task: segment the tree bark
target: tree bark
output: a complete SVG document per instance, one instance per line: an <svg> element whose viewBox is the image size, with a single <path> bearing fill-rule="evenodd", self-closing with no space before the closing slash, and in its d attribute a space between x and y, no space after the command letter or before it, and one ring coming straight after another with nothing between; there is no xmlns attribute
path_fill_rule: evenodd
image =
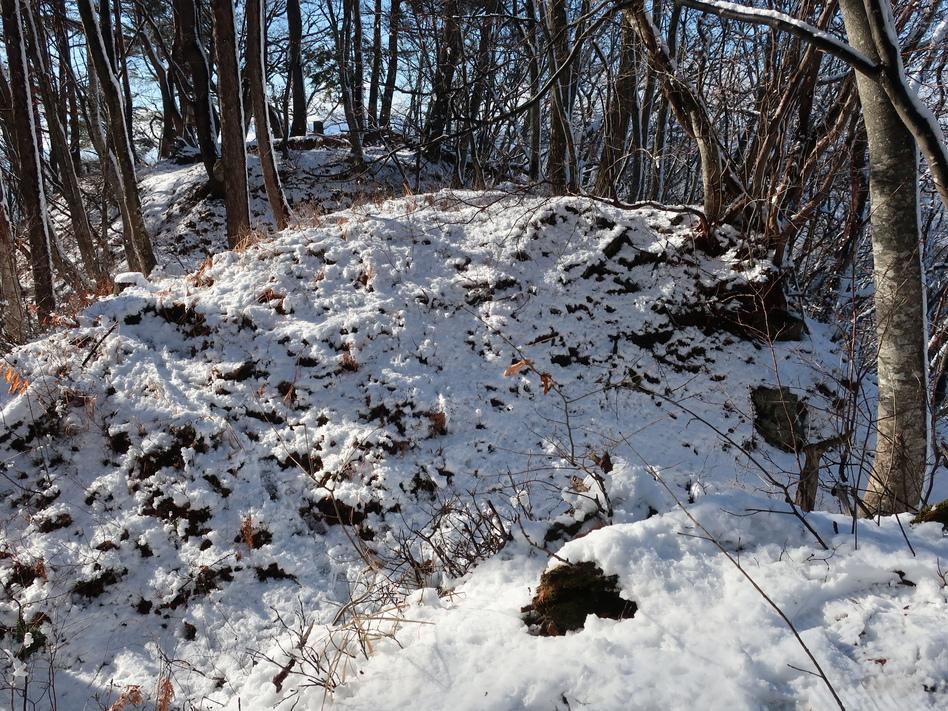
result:
<svg viewBox="0 0 948 711"><path fill-rule="evenodd" d="M357 114L353 94L352 79L349 72L350 64L350 39L352 32L352 21L351 6L348 0L343 0L343 17L341 23L337 23L332 3L327 3L327 9L334 41L337 68L342 98L342 103L348 127L350 146L350 159L356 170L362 170L365 164L362 143L362 130Z"/></svg>
<svg viewBox="0 0 948 711"><path fill-rule="evenodd" d="M728 168L713 124L706 107L691 87L681 78L677 76L675 64L663 43L656 37L653 24L644 7L644 0L635 0L628 12L634 27L648 54L650 67L661 79L663 93L683 128L696 140L700 159L705 217L712 224L720 219L731 197L741 193L739 183Z"/></svg>
<svg viewBox="0 0 948 711"><path fill-rule="evenodd" d="M45 114L52 152L59 167L59 175L62 185L62 193L67 205L71 224L85 271L99 284L109 276L104 261L96 252L94 235L80 189L78 177L75 173L65 132L58 111L59 97L52 83L52 72L45 56L46 37L41 25L37 22L32 9L26 4L23 8L24 29L28 32L30 57L36 72L37 82L45 109Z"/></svg>
<svg viewBox="0 0 948 711"><path fill-rule="evenodd" d="M247 26L247 71L256 130L257 151L261 163L268 200L279 229L286 229L289 221L289 209L281 186L272 144L264 80L264 73L263 0L247 0L246 6Z"/></svg>
<svg viewBox="0 0 948 711"><path fill-rule="evenodd" d="M294 136L306 135L307 130L307 106L301 53L302 37L302 20L300 4L300 0L287 0L287 22L289 35L288 52L288 82L291 88L292 104L292 122L289 128L289 135Z"/></svg>
<svg viewBox="0 0 948 711"><path fill-rule="evenodd" d="M199 147L204 165L208 175L208 187L213 195L223 196L223 188L215 175L215 169L218 159L216 135L217 131L213 115L210 90L210 77L208 57L199 36L197 12L195 0L173 0L173 5L176 23L176 34L189 70L191 85L191 104Z"/></svg>
<svg viewBox="0 0 948 711"><path fill-rule="evenodd" d="M569 81L568 72L553 82L550 94L550 127L549 154L547 164L547 173L552 192L556 194L564 194L573 182L573 178L569 175L567 158L570 126L567 110L568 103ZM558 71L569 53L568 20L565 0L549 0L547 4L547 29L549 37L551 73Z"/></svg>
<svg viewBox="0 0 948 711"><path fill-rule="evenodd" d="M375 0L373 15L372 63L370 73L370 84L368 104L368 120L373 129L378 128L378 101L382 60L381 32L382 20L382 0Z"/></svg>
<svg viewBox="0 0 948 711"><path fill-rule="evenodd" d="M34 120L31 83L27 61L20 0L3 0L1 4L6 51L10 74L11 106L13 113L13 131L17 150L23 220L29 238L31 262L38 319L42 322L48 318L55 306L51 252L51 242L46 215L46 202L42 176L39 138Z"/></svg>
<svg viewBox="0 0 948 711"><path fill-rule="evenodd" d="M917 196L918 165L916 143L879 81L857 73L857 84L868 140L870 183L870 222L872 230L874 297L878 353L877 449L864 502L865 515L890 514L914 510L920 501L929 452L928 435L926 321ZM880 58L872 34L866 6L874 0L839 0L849 44L875 62Z"/></svg>
<svg viewBox="0 0 948 711"><path fill-rule="evenodd" d="M216 170L217 178L225 187L226 232L229 246L234 249L250 232L249 197L247 179L246 154L241 84L238 65L233 0L212 0L215 48L217 59L221 130L221 159Z"/></svg>
<svg viewBox="0 0 948 711"><path fill-rule="evenodd" d="M119 190L115 197L121 211L125 228L128 233L126 256L131 269L147 274L155 267L156 261L151 242L143 217L132 150L129 144L121 91L118 80L106 53L104 40L91 4L91 0L76 0L86 34L89 51L105 102L109 125L109 132L116 165L116 173Z"/></svg>
<svg viewBox="0 0 948 711"><path fill-rule="evenodd" d="M388 62L386 72L385 84L382 96L378 122L379 128L386 128L390 127L391 112L398 67L398 41L399 27L401 20L401 0L391 0L389 11L389 33L387 50L388 56Z"/></svg>
<svg viewBox="0 0 948 711"><path fill-rule="evenodd" d="M425 147L424 154L429 161L438 162L442 159L441 151L444 134L449 119L453 81L461 55L460 12L458 0L446 0L444 7L444 21L441 45L432 87L433 95L424 137Z"/></svg>
<svg viewBox="0 0 948 711"><path fill-rule="evenodd" d="M617 197L616 186L620 171L620 161L625 151L627 136L637 90L634 41L635 33L630 19L623 13L621 20L621 55L617 74L615 78L604 128L603 145L594 189L597 194L608 197Z"/></svg>
<svg viewBox="0 0 948 711"><path fill-rule="evenodd" d="M14 234L10 218L4 187L0 183L0 310L3 314L2 325L2 335L12 344L21 344L27 340L29 325L26 310L21 297L21 291L16 268Z"/></svg>

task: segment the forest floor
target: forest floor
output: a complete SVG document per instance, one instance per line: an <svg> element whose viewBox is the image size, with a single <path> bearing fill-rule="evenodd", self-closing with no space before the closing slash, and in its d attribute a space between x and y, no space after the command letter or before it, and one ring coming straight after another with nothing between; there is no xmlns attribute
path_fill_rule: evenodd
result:
<svg viewBox="0 0 948 711"><path fill-rule="evenodd" d="M797 456L767 442L755 423L754 388L785 387L803 401L798 442L823 440L841 432L850 373L830 326L812 322L796 341L767 338L749 295L773 275L773 264L729 232L717 235L717 250L695 242L695 217L675 210L622 210L585 198L550 198L510 191L420 193L439 182L434 172L405 192L403 171L392 161L361 182L336 172L339 154L328 149L295 153L284 178L301 219L291 229L225 252L220 207L199 197L202 167L161 165L143 178L143 198L163 266L149 279L126 275L122 292L78 313L75 324L13 351L0 404L0 703L63 709L153 708L163 696L180 709L584 709L679 708L787 709L946 708L948 701L948 545L940 523L911 524L908 518L855 523L823 488L808 515L789 505L802 466ZM539 587L542 572L560 570L580 594L564 601L583 627L569 631L554 613L563 590ZM585 614L590 600L615 619ZM846 475L856 478L862 465L854 453ZM254 190L254 211L264 214L263 192ZM932 499L948 495L943 472Z"/></svg>

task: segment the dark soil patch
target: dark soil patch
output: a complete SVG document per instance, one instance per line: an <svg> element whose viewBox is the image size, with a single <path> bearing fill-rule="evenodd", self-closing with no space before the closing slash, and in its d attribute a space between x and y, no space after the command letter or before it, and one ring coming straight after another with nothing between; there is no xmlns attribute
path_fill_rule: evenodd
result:
<svg viewBox="0 0 948 711"><path fill-rule="evenodd" d="M601 568L590 562L581 563L561 565L542 574L536 593L531 604L522 609L524 619L534 632L543 636L555 636L582 629L589 614L616 620L632 618L637 610L637 603L623 599L618 592L618 575L605 576Z"/></svg>

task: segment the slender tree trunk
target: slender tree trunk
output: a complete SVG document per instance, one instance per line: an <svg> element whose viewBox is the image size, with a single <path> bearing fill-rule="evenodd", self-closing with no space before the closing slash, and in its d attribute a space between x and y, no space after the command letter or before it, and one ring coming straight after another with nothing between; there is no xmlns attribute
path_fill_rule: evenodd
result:
<svg viewBox="0 0 948 711"><path fill-rule="evenodd" d="M301 53L302 39L302 20L300 4L300 0L287 0L287 22L289 35L288 54L288 83L290 87L292 102L292 122L289 128L289 136L295 136L305 135L307 131L307 106Z"/></svg>
<svg viewBox="0 0 948 711"><path fill-rule="evenodd" d="M46 218L46 200L42 180L40 144L34 118L31 85L23 29L21 0L1 0L5 45L10 74L10 83L13 117L13 129L18 158L21 204L25 229L29 237L31 263L38 317L41 323L50 315L55 306L51 252L51 241Z"/></svg>
<svg viewBox="0 0 948 711"><path fill-rule="evenodd" d="M663 92L683 128L695 139L699 151L704 198L704 212L709 222L714 223L720 219L731 198L742 193L738 181L727 166L715 129L706 107L695 92L676 72L676 66L663 42L656 37L654 26L644 7L644 0L635 0L628 11L634 27L648 54L650 67L661 79Z"/></svg>
<svg viewBox="0 0 948 711"><path fill-rule="evenodd" d="M363 136L366 128L366 110L364 96L364 70L363 47L363 31L361 11L361 0L347 0L350 5L350 10L353 32L353 67L352 84L353 104L358 124Z"/></svg>
<svg viewBox="0 0 948 711"><path fill-rule="evenodd" d="M540 177L541 163L542 126L541 103L537 100L529 109L527 119L530 144L528 166L528 177L533 181L538 181ZM538 41L536 9L534 5L534 0L526 0L525 7L529 28L525 37L528 47L529 55L528 66L531 96L536 96L540 89L540 72L538 52Z"/></svg>
<svg viewBox="0 0 948 711"><path fill-rule="evenodd" d="M332 3L327 4L327 8L335 47L336 61L343 106L349 132L350 150L350 159L357 170L361 170L364 166L364 156L362 144L362 131L358 118L353 97L352 80L349 73L350 61L350 39L352 32L352 17L348 0L343 0L343 17L341 23L337 23Z"/></svg>
<svg viewBox="0 0 948 711"><path fill-rule="evenodd" d="M629 18L624 13L621 19L621 50L620 61L611 96L604 128L603 146L594 190L597 194L609 197L616 197L616 182L619 176L620 162L624 153L637 83L634 45L635 33Z"/></svg>
<svg viewBox="0 0 948 711"><path fill-rule="evenodd" d="M461 56L460 12L458 0L446 0L444 7L444 22L441 46L433 83L433 97L425 132L425 158L436 163L442 159L441 148L450 113L453 81Z"/></svg>
<svg viewBox="0 0 948 711"><path fill-rule="evenodd" d="M213 0L215 50L217 59L221 128L221 159L219 166L218 180L225 186L226 231L229 245L233 249L246 237L250 230L249 195L248 191L244 124L240 75L238 64L233 0Z"/></svg>
<svg viewBox="0 0 948 711"><path fill-rule="evenodd" d="M2 335L10 342L17 344L26 342L29 330L28 316L21 297L21 291L16 268L14 234L10 219L4 186L0 182L0 311L3 315L2 324Z"/></svg>
<svg viewBox="0 0 948 711"><path fill-rule="evenodd" d="M368 119L372 128L378 128L378 101L382 60L382 0L375 0L373 15L372 63L371 68L368 107Z"/></svg>
<svg viewBox="0 0 948 711"><path fill-rule="evenodd" d="M147 275L157 264L143 216L132 150L129 143L120 85L106 54L105 45L90 0L76 0L87 38L88 47L105 101L110 129L109 133L114 152L116 170L120 191L115 196L119 206L132 250L126 256L130 267Z"/></svg>
<svg viewBox="0 0 948 711"><path fill-rule="evenodd" d="M60 75L65 78L69 129L70 153L76 175L82 175L82 169L80 135L80 117L76 87L76 78L74 73L66 28L67 17L63 3L53 3L54 19L58 58L60 65Z"/></svg>
<svg viewBox="0 0 948 711"><path fill-rule="evenodd" d="M389 12L389 33L387 50L388 60L384 89L382 95L378 124L379 128L390 128L391 111L398 69L398 41L399 27L401 20L401 0L391 0Z"/></svg>
<svg viewBox="0 0 948 711"><path fill-rule="evenodd" d="M877 447L868 489L864 501L866 515L888 514L914 510L920 501L929 452L928 435L926 323L925 301L918 219L917 186L918 172L916 143L878 80L856 74L868 142L870 182L870 222L872 230L875 317L878 342L877 374L878 378ZM850 45L874 61L879 61L879 51L871 33L869 17L863 0L839 0Z"/></svg>
<svg viewBox="0 0 948 711"><path fill-rule="evenodd" d="M31 8L27 5L22 7L24 28L29 34L28 46L32 63L36 70L36 77L45 109L46 122L51 144L51 152L58 163L63 196L67 204L71 224L85 270L98 283L106 279L108 274L103 261L96 252L94 235L87 213L79 186L79 181L74 169L64 129L58 111L59 97L52 83L52 72L45 55L46 39L42 25L38 24Z"/></svg>
<svg viewBox="0 0 948 711"><path fill-rule="evenodd" d="M247 0L246 6L247 26L247 71L256 130L257 150L261 163L265 186L270 206L279 229L285 229L289 221L289 209L281 186L272 144L264 80L264 75L263 0Z"/></svg>
<svg viewBox="0 0 948 711"><path fill-rule="evenodd" d="M113 4L114 18L115 48L114 68L117 76L121 79L126 126L128 133L128 142L132 152L133 159L137 162L137 156L135 149L133 130L134 123L132 98L125 45L121 0L112 0ZM108 4L109 0L99 0L104 4Z"/></svg>
<svg viewBox="0 0 948 711"><path fill-rule="evenodd" d="M567 170L569 164L567 159L570 127L567 111L569 86L568 72L563 72L553 84L550 94L550 134L547 173L552 192L556 194L565 194L573 181ZM556 72L564 63L569 52L568 22L566 0L547 0L547 27L549 38L551 72Z"/></svg>
<svg viewBox="0 0 948 711"><path fill-rule="evenodd" d="M665 184L666 167L664 157L668 122L669 102L663 93L661 96L651 161L652 169L649 182L648 195L650 200L664 200ZM667 40L666 44L670 58L675 59L677 52L677 38L681 12L681 6L676 3L673 7L669 22Z"/></svg>
<svg viewBox="0 0 948 711"><path fill-rule="evenodd" d="M203 162L208 175L209 188L213 195L223 196L223 187L215 176L215 169L218 159L216 131L210 92L210 77L208 57L199 36L197 10L194 0L173 0L178 39L189 70L192 89L191 103L198 142Z"/></svg>

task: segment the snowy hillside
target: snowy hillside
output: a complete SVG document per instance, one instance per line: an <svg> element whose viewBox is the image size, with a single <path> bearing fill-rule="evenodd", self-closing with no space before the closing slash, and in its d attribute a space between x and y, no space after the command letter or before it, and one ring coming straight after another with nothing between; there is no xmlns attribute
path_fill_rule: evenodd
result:
<svg viewBox="0 0 948 711"><path fill-rule="evenodd" d="M28 687L37 708L47 708L54 689L59 709L150 708L173 689L173 709L425 709L832 708L837 705L801 640L847 708L944 708L948 701L948 548L940 525L885 519L880 526L825 512L795 516L785 499L799 477L801 462L763 440L754 426L753 388L786 387L807 398L806 440L817 441L835 435L844 367L824 327L763 312L755 295L772 278L773 265L726 234L709 254L689 213L654 210L624 211L588 199L442 191L331 212L237 252L223 252L201 265L192 253L151 281L129 275L122 293L88 308L75 327L14 350L0 404L0 666L7 686ZM581 631L543 637L523 619L545 568L594 562L636 612L625 620L589 618ZM146 205L150 221L168 221L167 234L201 239L198 219L175 202L181 173L166 175L167 195ZM742 572L742 568L788 617L792 629ZM821 490L817 508L838 511L836 499Z"/></svg>

